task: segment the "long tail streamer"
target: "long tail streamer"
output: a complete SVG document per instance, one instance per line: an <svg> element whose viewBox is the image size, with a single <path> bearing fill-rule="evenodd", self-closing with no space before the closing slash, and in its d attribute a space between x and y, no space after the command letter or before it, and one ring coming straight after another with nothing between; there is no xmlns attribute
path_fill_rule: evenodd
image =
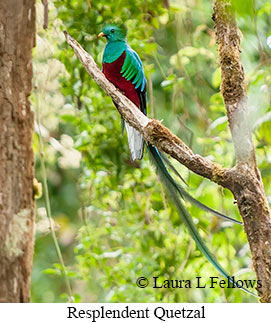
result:
<svg viewBox="0 0 271 323"><path fill-rule="evenodd" d="M201 237L193 221L191 216L187 210L184 206L181 200L179 195L183 196L184 195L182 190L180 190L180 186L177 184L169 173L156 147L150 144L147 144L147 148L149 152L151 159L155 166L159 174L162 181L166 187L178 211L178 214L181 220L181 221L185 223L192 237L196 243L198 247L205 256L216 269L222 275L226 278L235 286L239 288L245 292L253 296L258 297L257 295L251 292L245 288L237 284L234 280L223 268L218 262L205 243Z"/></svg>
<svg viewBox="0 0 271 323"><path fill-rule="evenodd" d="M177 184L171 176L172 175L168 174L170 177L173 184L176 188L179 193L182 197L184 199L186 199L195 206L216 216L228 221L232 222L236 224L242 225L242 222L239 221L223 214L207 206L191 196L181 185ZM178 177L187 185L188 185L183 178L165 155L157 152L160 157L162 163L163 161L168 165L168 166L175 174ZM168 172L166 168L164 163L163 163L166 171Z"/></svg>

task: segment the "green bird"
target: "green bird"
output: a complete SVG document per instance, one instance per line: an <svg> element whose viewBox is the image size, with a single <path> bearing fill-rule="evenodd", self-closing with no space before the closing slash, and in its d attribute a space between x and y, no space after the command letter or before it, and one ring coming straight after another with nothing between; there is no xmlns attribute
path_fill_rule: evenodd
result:
<svg viewBox="0 0 271 323"><path fill-rule="evenodd" d="M147 111L146 107L147 97L146 99L147 84L142 63L138 55L128 44L126 39L127 35L127 28L122 24L107 24L97 37L106 37L107 43L103 55L102 66L102 70L107 79L113 83L118 88L146 115ZM212 209L193 198L181 185L177 183L170 174L163 160L164 159L179 177L179 174L166 158L161 155L156 147L149 143L145 143L151 159L156 168L159 175L177 209L179 217L186 225L192 237L201 251L205 256L220 273L236 286L255 297L256 295L235 283L231 276L226 272L216 259L204 242L199 233L189 213L183 204L182 199L186 198L198 207L224 219L240 224L243 224L236 220L226 216ZM131 126L125 120L123 127L126 128L130 153L132 160L139 160L143 158L144 144L144 140L143 135Z"/></svg>

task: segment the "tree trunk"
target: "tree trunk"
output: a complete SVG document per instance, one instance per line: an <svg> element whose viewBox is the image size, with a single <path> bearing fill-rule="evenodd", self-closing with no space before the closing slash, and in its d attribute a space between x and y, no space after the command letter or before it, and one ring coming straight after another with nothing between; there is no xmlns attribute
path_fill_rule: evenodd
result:
<svg viewBox="0 0 271 323"><path fill-rule="evenodd" d="M29 302L30 296L30 282L34 241L33 237L34 217L33 183L34 173L34 160L32 148L33 122L33 114L30 107L29 97L31 92L32 72L32 50L35 40L35 0L1 0L0 5L0 302Z"/></svg>
<svg viewBox="0 0 271 323"><path fill-rule="evenodd" d="M265 194L260 172L257 166L255 151L248 119L248 113L246 87L244 69L240 58L241 46L241 34L238 28L235 20L235 16L231 0L214 0L214 10L213 19L215 23L215 29L222 76L221 91L224 99L235 150L236 160L236 166L230 170L232 179L229 184L228 188L232 191L236 199L238 207L244 223L244 228L246 232L251 251L254 268L261 287L257 288L261 302L271 302L271 212Z"/></svg>

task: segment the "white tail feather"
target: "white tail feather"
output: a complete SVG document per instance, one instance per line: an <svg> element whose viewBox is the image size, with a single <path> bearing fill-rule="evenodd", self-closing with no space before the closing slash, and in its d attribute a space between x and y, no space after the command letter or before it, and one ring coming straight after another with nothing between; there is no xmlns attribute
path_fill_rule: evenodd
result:
<svg viewBox="0 0 271 323"><path fill-rule="evenodd" d="M127 130L128 142L129 148L131 156L131 158L133 161L137 159L142 159L143 155L144 143L144 139L141 133L139 132L127 123L125 121L126 132Z"/></svg>

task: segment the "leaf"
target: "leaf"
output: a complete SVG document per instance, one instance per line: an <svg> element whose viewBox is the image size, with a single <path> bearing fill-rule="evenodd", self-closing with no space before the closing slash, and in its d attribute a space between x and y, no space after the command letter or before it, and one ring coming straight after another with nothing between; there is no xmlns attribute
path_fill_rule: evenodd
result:
<svg viewBox="0 0 271 323"><path fill-rule="evenodd" d="M264 115L264 116L258 119L254 124L253 129L256 129L262 125L262 124L266 122L271 121L271 111L270 111L265 114Z"/></svg>
<svg viewBox="0 0 271 323"><path fill-rule="evenodd" d="M74 301L74 303L80 303L81 301L81 296L79 294L75 294L73 295Z"/></svg>
<svg viewBox="0 0 271 323"><path fill-rule="evenodd" d="M170 87L174 84L176 80L176 76L174 74L170 74L166 79L161 82L161 87L163 88Z"/></svg>
<svg viewBox="0 0 271 323"><path fill-rule="evenodd" d="M219 87L221 83L221 69L219 68L217 68L213 74L212 77L212 84L214 88L219 88Z"/></svg>
<svg viewBox="0 0 271 323"><path fill-rule="evenodd" d="M75 124L77 124L78 120L79 119L75 116L71 114L63 114L65 115L61 115L61 118L63 121Z"/></svg>
<svg viewBox="0 0 271 323"><path fill-rule="evenodd" d="M48 268L42 271L44 274L53 275L59 275L60 274L59 270L52 268Z"/></svg>
<svg viewBox="0 0 271 323"><path fill-rule="evenodd" d="M270 145L271 145L271 123L269 120L268 122L264 122L261 126L259 130L260 130L260 135L263 136L265 141Z"/></svg>
<svg viewBox="0 0 271 323"><path fill-rule="evenodd" d="M94 132L98 134L103 134L108 132L106 131L108 131L106 127L100 124L96 124L93 129Z"/></svg>
<svg viewBox="0 0 271 323"><path fill-rule="evenodd" d="M271 3L267 2L265 3L261 6L261 7L258 12L258 15L263 15L265 12L268 16L269 15L271 14Z"/></svg>
<svg viewBox="0 0 271 323"><path fill-rule="evenodd" d="M252 16L253 14L253 0L232 0L232 3L234 8L239 15L243 16L248 15Z"/></svg>
<svg viewBox="0 0 271 323"><path fill-rule="evenodd" d="M183 48L177 53L181 56L184 56L193 57L199 54L199 49L191 46L188 46Z"/></svg>
<svg viewBox="0 0 271 323"><path fill-rule="evenodd" d="M208 132L210 132L216 128L220 125L225 124L227 121L227 116L223 116L223 117L218 118L213 122L211 124L208 129Z"/></svg>
<svg viewBox="0 0 271 323"><path fill-rule="evenodd" d="M122 254L122 250L120 249L117 250L112 252L105 252L102 254L101 255L102 258L116 258Z"/></svg>

